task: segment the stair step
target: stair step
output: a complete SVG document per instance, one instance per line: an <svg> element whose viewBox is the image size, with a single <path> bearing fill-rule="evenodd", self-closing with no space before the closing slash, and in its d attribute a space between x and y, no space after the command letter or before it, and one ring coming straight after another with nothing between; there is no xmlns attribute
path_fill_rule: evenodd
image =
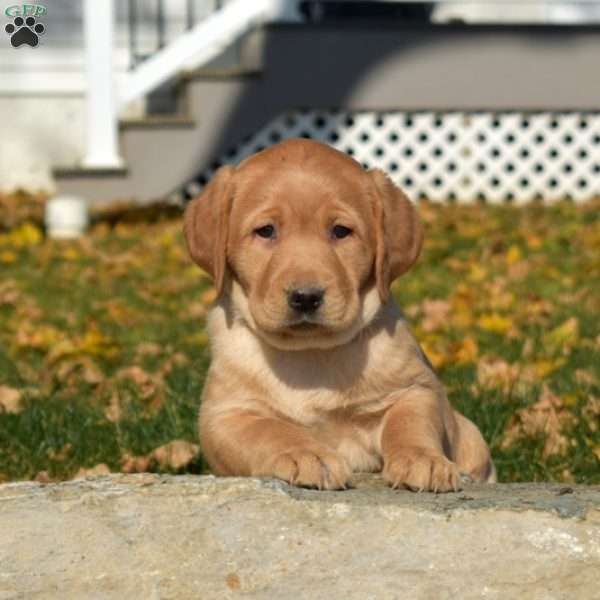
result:
<svg viewBox="0 0 600 600"><path fill-rule="evenodd" d="M225 79L248 78L255 78L260 77L263 73L263 69L258 68L238 67L216 68L209 68L199 67L201 68L186 71L181 74L181 78L184 80L205 79Z"/></svg>
<svg viewBox="0 0 600 600"><path fill-rule="evenodd" d="M84 177L100 178L117 177L124 177L128 175L128 170L127 166L106 168L96 167L89 167L74 165L75 166L56 167L52 170L54 177L58 179L72 179Z"/></svg>
<svg viewBox="0 0 600 600"><path fill-rule="evenodd" d="M144 129L177 128L195 128L196 122L191 116L183 114L175 114L173 115L149 115L138 118L128 118L120 120L119 125L120 129Z"/></svg>

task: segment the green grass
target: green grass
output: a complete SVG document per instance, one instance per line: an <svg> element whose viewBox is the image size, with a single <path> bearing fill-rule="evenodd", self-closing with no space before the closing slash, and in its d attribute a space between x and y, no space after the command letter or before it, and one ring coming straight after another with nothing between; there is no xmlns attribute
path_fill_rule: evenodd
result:
<svg viewBox="0 0 600 600"><path fill-rule="evenodd" d="M83 241L59 242L43 239L35 227L26 223L0 234L0 385L22 398L14 412L0 411L0 481L31 479L41 474L53 480L69 479L81 469L103 464L118 472L125 456L144 456L175 439L196 443L195 419L204 378L210 360L203 318L211 299L210 281L189 262L180 233L181 220L170 218L152 223L98 224ZM421 206L427 241L418 265L392 287L412 326L447 387L452 404L478 424L492 448L501 481L553 480L600 484L600 203L577 207L566 203L549 207ZM531 425L544 386L552 392L555 421L549 418L547 427ZM154 462L149 469L199 473L206 469L199 455L181 469ZM559 434L567 443L549 452L547 437ZM486 376L486 365L497 374ZM447 309L445 319L435 314Z"/></svg>

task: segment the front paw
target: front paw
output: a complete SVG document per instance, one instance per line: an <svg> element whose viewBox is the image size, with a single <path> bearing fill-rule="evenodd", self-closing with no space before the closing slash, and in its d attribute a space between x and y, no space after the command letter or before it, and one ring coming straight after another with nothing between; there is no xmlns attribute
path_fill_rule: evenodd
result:
<svg viewBox="0 0 600 600"><path fill-rule="evenodd" d="M446 492L459 490L459 472L457 466L442 455L418 448L408 448L398 452L384 461L383 477L395 488L403 486L414 491Z"/></svg>
<svg viewBox="0 0 600 600"><path fill-rule="evenodd" d="M315 488L322 490L346 489L352 472L344 458L334 451L325 447L319 446L315 447L298 447L289 449L275 457L266 474L282 479L296 486Z"/></svg>

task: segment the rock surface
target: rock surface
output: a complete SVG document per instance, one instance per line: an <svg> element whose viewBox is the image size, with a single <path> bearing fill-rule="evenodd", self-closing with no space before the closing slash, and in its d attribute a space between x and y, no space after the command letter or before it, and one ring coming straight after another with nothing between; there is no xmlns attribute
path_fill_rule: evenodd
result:
<svg viewBox="0 0 600 600"><path fill-rule="evenodd" d="M466 487L459 493L438 495L389 490L376 476L358 478L354 489L341 492L324 492L296 489L278 481L203 476L114 475L59 484L14 483L0 486L0 599L223 599L239 597L285 599L449 599L600 599L600 487L523 484Z"/></svg>

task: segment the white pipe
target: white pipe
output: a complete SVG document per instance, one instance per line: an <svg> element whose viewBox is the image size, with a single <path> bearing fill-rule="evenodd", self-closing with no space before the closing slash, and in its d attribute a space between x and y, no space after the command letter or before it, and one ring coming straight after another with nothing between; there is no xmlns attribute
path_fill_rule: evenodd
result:
<svg viewBox="0 0 600 600"><path fill-rule="evenodd" d="M84 0L84 28L86 83L86 152L82 162L83 166L89 168L118 168L124 166L118 150L118 127L112 64L114 16L113 11L113 0Z"/></svg>

